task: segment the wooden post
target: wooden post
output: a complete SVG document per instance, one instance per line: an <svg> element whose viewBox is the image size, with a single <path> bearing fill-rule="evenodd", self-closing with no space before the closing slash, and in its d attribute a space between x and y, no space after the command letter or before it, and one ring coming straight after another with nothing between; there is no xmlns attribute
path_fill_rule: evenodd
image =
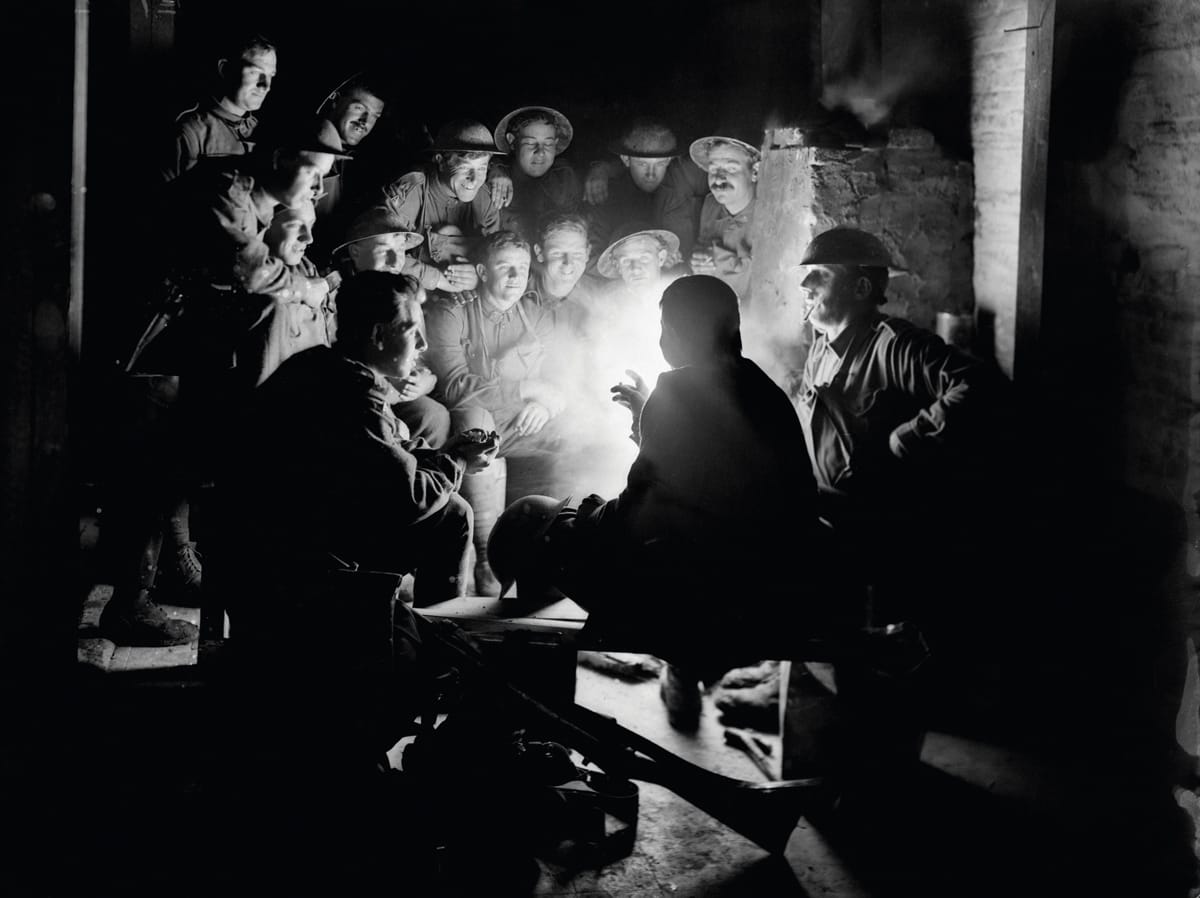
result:
<svg viewBox="0 0 1200 898"><path fill-rule="evenodd" d="M1026 59L1021 174L1020 215L1013 377L1023 379L1037 368L1038 342L1041 328L1047 171L1056 0L1028 0L1028 21L1026 33Z"/></svg>
<svg viewBox="0 0 1200 898"><path fill-rule="evenodd" d="M70 293L68 312L69 345L74 362L78 362L81 356L84 289L86 174L87 145L89 0L76 0L74 18L74 77L73 102L71 192Z"/></svg>

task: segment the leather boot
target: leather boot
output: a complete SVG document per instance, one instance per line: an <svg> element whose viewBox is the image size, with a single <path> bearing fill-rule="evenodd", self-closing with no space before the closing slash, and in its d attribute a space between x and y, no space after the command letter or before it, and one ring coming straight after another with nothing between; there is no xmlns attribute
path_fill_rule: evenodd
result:
<svg viewBox="0 0 1200 898"><path fill-rule="evenodd" d="M460 493L473 509L474 524L473 539L476 557L474 569L476 595L499 596L500 584L488 564L486 552L488 539L499 515L505 508L505 498L507 467L504 459L495 459L484 471L464 476Z"/></svg>
<svg viewBox="0 0 1200 898"><path fill-rule="evenodd" d="M151 592L155 580L162 539L160 534L144 543L139 563L136 583L118 583L102 613L99 624L100 633L118 645L131 646L162 646L183 645L198 639L199 629L189 622L170 618L163 609L152 601Z"/></svg>

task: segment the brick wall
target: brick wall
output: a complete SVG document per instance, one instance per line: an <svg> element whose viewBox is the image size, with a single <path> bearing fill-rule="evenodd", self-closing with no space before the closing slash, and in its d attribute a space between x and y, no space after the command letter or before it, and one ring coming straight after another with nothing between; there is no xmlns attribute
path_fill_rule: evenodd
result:
<svg viewBox="0 0 1200 898"><path fill-rule="evenodd" d="M1200 578L1200 516L1197 507L1200 494L1200 123L1200 5L1193 0L1096 0L1092 3L1059 1L1052 102L1047 213L1043 359L1047 388L1076 437L1064 440L1077 459L1098 458L1102 473L1163 505L1178 519L1159 539L1158 550L1177 560L1164 585L1177 597L1166 624L1172 629L1160 659L1162 702L1179 700L1173 682L1184 659L1183 637L1196 635L1195 590ZM1176 719L1177 739L1189 753L1200 754L1195 664L1193 659L1186 695ZM1200 800L1195 793L1184 793L1199 822ZM1145 594L1127 597L1144 605L1155 584L1144 583Z"/></svg>
<svg viewBox="0 0 1200 898"><path fill-rule="evenodd" d="M1015 301L1017 286L1017 252L1019 228L1026 32L1005 30L1026 25L1027 0L980 0L968 6L967 22L972 48L971 138L974 151L975 177L974 291L979 318L988 317L993 335L992 351L1003 369L1011 375L1015 332Z"/></svg>

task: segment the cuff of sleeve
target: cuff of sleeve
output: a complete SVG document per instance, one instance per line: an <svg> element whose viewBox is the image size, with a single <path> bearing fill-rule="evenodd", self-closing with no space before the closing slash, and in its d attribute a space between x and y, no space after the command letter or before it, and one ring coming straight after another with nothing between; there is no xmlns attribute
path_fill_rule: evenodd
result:
<svg viewBox="0 0 1200 898"><path fill-rule="evenodd" d="M889 436L889 449L894 456L901 459L911 458L919 453L920 449L921 437L915 423L910 421L902 424L895 428Z"/></svg>

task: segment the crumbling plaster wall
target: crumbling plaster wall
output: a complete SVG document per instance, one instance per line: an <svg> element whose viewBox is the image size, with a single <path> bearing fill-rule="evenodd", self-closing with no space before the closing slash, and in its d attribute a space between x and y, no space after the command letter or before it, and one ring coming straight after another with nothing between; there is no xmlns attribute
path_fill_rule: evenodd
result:
<svg viewBox="0 0 1200 898"><path fill-rule="evenodd" d="M886 146L837 149L806 146L802 130L785 128L769 132L760 174L758 207L755 216L755 260L749 299L743 311L746 352L794 397L811 335L803 322L799 264L804 248L813 235L839 225L856 226L879 236L905 272L891 279L885 311L933 330L937 312L968 313L974 306L971 288L972 166L945 156L928 132L917 129L894 129Z"/></svg>

